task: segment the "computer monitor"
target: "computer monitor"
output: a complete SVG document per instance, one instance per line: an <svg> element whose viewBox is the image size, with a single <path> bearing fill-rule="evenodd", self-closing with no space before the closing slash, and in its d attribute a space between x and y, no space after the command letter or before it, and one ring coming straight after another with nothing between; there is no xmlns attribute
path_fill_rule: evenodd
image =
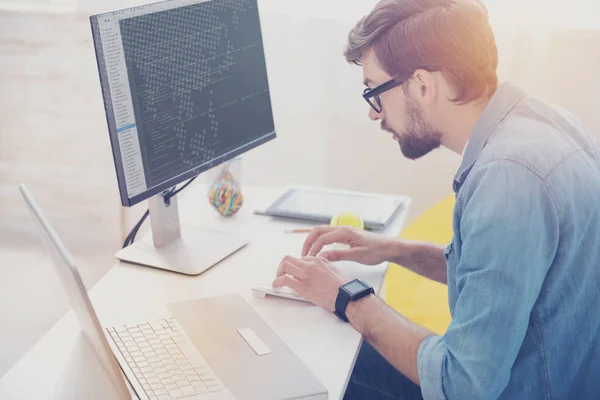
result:
<svg viewBox="0 0 600 400"><path fill-rule="evenodd" d="M245 245L247 241L227 233L193 227L185 224L180 227L176 199L165 202L164 192L182 182L275 138L275 133L257 0L170 0L147 5L94 15L90 19L110 138L122 205L128 207L148 199L152 232L143 240L127 247L116 253L119 260L195 275L202 272Z"/></svg>

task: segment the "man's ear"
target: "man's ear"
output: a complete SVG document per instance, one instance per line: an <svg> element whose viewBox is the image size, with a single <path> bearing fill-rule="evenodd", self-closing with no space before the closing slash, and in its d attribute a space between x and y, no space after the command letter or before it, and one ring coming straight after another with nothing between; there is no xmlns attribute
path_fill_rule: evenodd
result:
<svg viewBox="0 0 600 400"><path fill-rule="evenodd" d="M414 83L415 87L418 97L423 104L432 104L437 96L437 90L436 81L432 73L425 70L420 69L414 72Z"/></svg>

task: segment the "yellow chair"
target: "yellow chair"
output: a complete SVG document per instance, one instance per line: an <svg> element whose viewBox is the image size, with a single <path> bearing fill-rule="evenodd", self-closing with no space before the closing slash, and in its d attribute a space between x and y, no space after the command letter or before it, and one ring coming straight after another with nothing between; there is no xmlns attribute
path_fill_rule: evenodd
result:
<svg viewBox="0 0 600 400"><path fill-rule="evenodd" d="M451 318L448 306L447 293L447 286L420 276L395 264L390 265L385 281L385 299L386 303L407 318L417 324L422 326L439 335L444 334L450 322ZM402 239L447 245L452 240L452 218L455 201L455 197L452 195L437 204L422 215L404 229L401 235Z"/></svg>

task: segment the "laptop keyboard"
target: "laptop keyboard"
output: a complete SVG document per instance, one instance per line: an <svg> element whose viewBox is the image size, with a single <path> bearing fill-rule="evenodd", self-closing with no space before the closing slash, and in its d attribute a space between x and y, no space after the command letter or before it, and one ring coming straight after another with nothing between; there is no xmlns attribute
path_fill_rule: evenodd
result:
<svg viewBox="0 0 600 400"><path fill-rule="evenodd" d="M107 329L135 376L150 399L165 400L184 398L222 391L224 387L221 381L200 354L180 327L175 318L152 321L138 325L115 326Z"/></svg>

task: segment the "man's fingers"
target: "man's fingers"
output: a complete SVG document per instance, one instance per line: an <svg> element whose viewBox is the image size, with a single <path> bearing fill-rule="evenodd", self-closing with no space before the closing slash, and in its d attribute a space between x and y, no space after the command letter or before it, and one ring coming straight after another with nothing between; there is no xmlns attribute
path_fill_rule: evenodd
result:
<svg viewBox="0 0 600 400"><path fill-rule="evenodd" d="M284 275L275 279L272 284L273 288L279 288L285 286L286 286L297 292L298 292L298 288L300 283L301 282L289 275Z"/></svg>
<svg viewBox="0 0 600 400"><path fill-rule="evenodd" d="M323 247L335 243L347 243L349 239L348 234L349 231L345 229L338 229L327 233L325 233L315 240L309 252L308 256L317 256Z"/></svg>
<svg viewBox="0 0 600 400"><path fill-rule="evenodd" d="M319 226L313 229L311 233L307 237L304 244L302 252L302 258L308 255L311 248L314 242L322 235L338 228L334 226L322 225L324 226Z"/></svg>
<svg viewBox="0 0 600 400"><path fill-rule="evenodd" d="M331 262L341 261L345 260L349 260L348 256L346 251L342 250L331 250L333 251L329 251L321 253L320 256Z"/></svg>
<svg viewBox="0 0 600 400"><path fill-rule="evenodd" d="M342 261L359 261L360 256L362 252L360 248L349 248L351 249L337 250L331 250L321 253L320 256L331 262Z"/></svg>
<svg viewBox="0 0 600 400"><path fill-rule="evenodd" d="M299 267L288 261L282 261L279 266L277 272L276 276L279 277L288 274L299 280L303 279L306 273Z"/></svg>

